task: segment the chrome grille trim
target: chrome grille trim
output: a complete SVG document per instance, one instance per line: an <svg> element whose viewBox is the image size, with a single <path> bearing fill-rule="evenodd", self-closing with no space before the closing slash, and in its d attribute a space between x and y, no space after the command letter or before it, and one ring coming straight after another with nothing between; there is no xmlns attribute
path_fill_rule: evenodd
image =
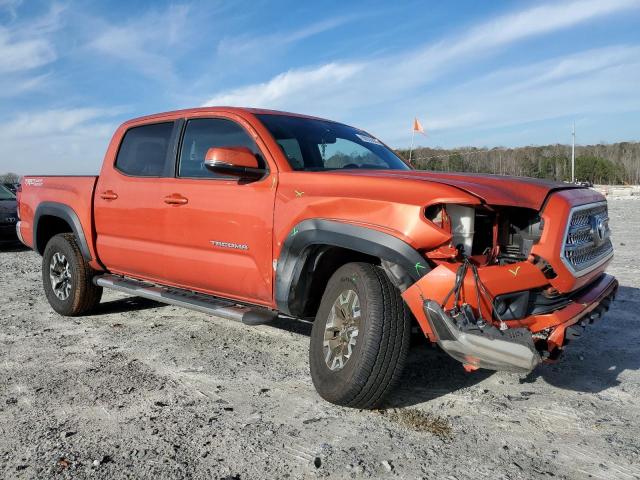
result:
<svg viewBox="0 0 640 480"><path fill-rule="evenodd" d="M609 219L608 214L607 201L578 206L571 209L563 241L561 259L570 271L577 277L587 274L600 266L613 256L613 247L610 237L610 230L608 224ZM605 226L605 239L600 242L593 225L594 220Z"/></svg>

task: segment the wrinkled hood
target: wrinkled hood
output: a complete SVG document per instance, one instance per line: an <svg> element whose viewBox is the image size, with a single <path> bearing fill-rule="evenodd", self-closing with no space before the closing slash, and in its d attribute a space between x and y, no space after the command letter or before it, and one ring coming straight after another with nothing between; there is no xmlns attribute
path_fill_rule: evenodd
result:
<svg viewBox="0 0 640 480"><path fill-rule="evenodd" d="M411 170L404 171L360 170L340 170L340 172L349 174L423 181L443 184L460 189L478 198L487 204L496 205L515 205L536 210L540 210L549 194L557 190L586 188L577 185L541 179L483 174L442 173Z"/></svg>

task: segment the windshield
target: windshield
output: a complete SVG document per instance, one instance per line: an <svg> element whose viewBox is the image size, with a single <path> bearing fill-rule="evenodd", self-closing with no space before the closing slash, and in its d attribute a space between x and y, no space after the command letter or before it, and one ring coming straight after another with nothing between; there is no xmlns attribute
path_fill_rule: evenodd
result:
<svg viewBox="0 0 640 480"><path fill-rule="evenodd" d="M13 200L16 198L15 197L12 192L2 185L0 185L0 200Z"/></svg>
<svg viewBox="0 0 640 480"><path fill-rule="evenodd" d="M334 122L283 115L265 114L256 115L269 131L281 148L293 169L305 171L319 171L341 169L378 169L407 170L411 169L399 157L377 139L364 131Z"/></svg>

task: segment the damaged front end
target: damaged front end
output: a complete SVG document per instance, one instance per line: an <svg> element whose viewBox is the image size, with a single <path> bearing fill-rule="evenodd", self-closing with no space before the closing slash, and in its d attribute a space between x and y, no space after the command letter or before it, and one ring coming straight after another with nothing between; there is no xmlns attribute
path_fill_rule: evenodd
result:
<svg viewBox="0 0 640 480"><path fill-rule="evenodd" d="M450 234L450 241L423 254L430 262L432 269L402 294L426 336L469 370L480 368L523 373L531 370L542 362L556 359L565 345L581 334L585 327L602 317L611 304L617 289L617 280L603 271L614 253L610 245L606 202L585 202L585 195L560 192L551 196L542 212L510 206L464 205L434 205L426 209L425 216L436 228ZM584 272L567 267L567 251L572 261L569 267L575 267L575 259L585 262Z"/></svg>
<svg viewBox="0 0 640 480"><path fill-rule="evenodd" d="M423 305L429 324L439 346L452 357L461 362L468 368L484 368L494 370L518 372L529 372L542 360L535 347L531 332L525 328L509 329L502 331L492 325L485 323L481 324L465 321L462 325L454 318L443 310L439 304L432 300L426 300Z"/></svg>

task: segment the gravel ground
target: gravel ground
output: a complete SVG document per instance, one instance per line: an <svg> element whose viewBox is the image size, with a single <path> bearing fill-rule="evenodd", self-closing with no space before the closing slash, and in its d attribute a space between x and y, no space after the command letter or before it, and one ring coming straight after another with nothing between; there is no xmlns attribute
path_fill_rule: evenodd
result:
<svg viewBox="0 0 640 480"><path fill-rule="evenodd" d="M64 318L52 312L41 290L40 257L28 250L0 248L0 478L317 478L517 478L640 479L640 372L639 288L640 202L615 200L609 206L617 256L609 270L620 279L619 297L607 317L569 347L559 364L542 366L527 376L482 371L466 374L458 363L421 342L413 348L403 382L385 410L372 412L340 408L319 399L310 381L307 360L309 325L282 321L275 326L249 327L178 308L106 291L98 313L84 318Z"/></svg>

